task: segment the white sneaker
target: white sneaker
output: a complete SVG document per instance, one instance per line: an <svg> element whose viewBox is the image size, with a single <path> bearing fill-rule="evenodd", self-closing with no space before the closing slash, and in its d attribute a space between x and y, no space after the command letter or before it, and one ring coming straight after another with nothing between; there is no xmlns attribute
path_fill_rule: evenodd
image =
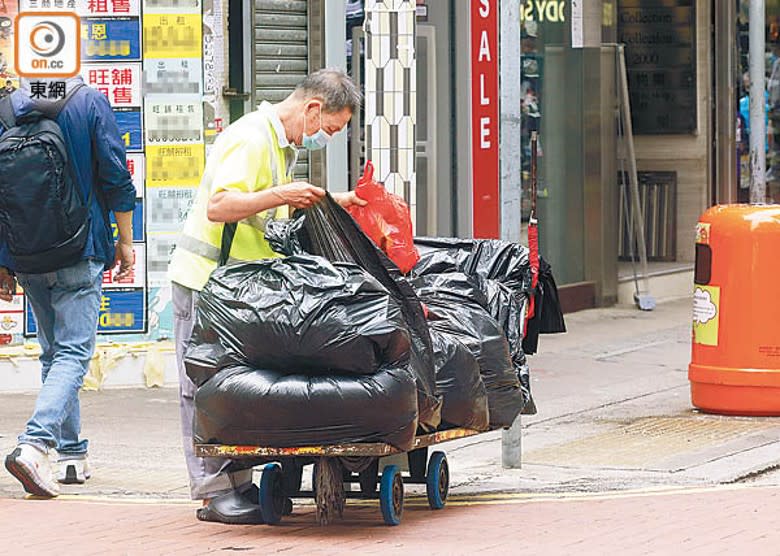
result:
<svg viewBox="0 0 780 556"><path fill-rule="evenodd" d="M57 463L58 467L58 472L57 481L62 484L84 484L86 480L91 477L91 472L87 456L73 458L61 457Z"/></svg>
<svg viewBox="0 0 780 556"><path fill-rule="evenodd" d="M5 467L15 478L21 482L26 492L40 497L56 497L59 493L59 485L54 481L53 476L50 455L37 447L30 444L19 444L5 459ZM56 453L52 451L52 456Z"/></svg>

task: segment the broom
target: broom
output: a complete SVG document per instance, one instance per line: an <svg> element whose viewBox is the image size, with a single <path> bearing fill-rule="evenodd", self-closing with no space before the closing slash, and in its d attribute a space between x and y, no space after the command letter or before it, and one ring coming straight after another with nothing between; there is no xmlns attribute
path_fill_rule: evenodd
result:
<svg viewBox="0 0 780 556"><path fill-rule="evenodd" d="M336 515L342 517L345 504L345 493L343 480L343 470L338 458L326 457L320 457L315 465L314 480L314 491L317 510L317 519L321 525L326 525L333 521Z"/></svg>

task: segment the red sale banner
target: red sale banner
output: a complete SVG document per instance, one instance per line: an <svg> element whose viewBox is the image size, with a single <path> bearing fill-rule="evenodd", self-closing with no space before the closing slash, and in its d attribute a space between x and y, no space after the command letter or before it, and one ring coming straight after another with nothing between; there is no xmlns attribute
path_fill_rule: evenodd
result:
<svg viewBox="0 0 780 556"><path fill-rule="evenodd" d="M471 62L472 88L471 92L472 148L473 216L473 235L477 238L498 238L500 231L499 142L498 21L498 0L471 0Z"/></svg>

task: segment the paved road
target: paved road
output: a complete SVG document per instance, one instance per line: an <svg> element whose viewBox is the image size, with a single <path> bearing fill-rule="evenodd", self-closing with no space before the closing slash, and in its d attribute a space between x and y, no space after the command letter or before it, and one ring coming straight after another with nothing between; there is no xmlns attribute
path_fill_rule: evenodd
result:
<svg viewBox="0 0 780 556"><path fill-rule="evenodd" d="M198 554L239 552L243 553L342 554L352 550L364 554L541 554L548 555L627 554L692 555L742 554L774 556L780 553L780 530L777 526L777 513L780 508L780 488L738 486L637 493L561 495L544 498L516 494L455 497L443 511L431 512L420 498L408 500L402 525L393 528L382 525L377 506L366 503L347 506L344 519L326 527L316 526L312 506L302 506L278 526L225 526L196 522L193 504L166 501L118 502L108 499L0 500L0 538L4 539L0 553L17 554Z"/></svg>
<svg viewBox="0 0 780 556"><path fill-rule="evenodd" d="M649 315L629 308L602 309L569 316L570 334L545 338L542 353L532 359L535 394L541 413L524 420L524 467L515 471L500 469L500 432L445 445L450 461L455 498L445 511L431 513L420 500L410 504L401 527L383 527L377 506L349 506L344 521L324 529L316 525L311 506L303 506L279 527L226 527L196 522L188 493L181 452L177 395L174 389L114 390L82 393L85 434L92 440L90 450L95 474L86 486L63 488L66 495L56 501L23 501L20 485L2 470L0 475L0 554L153 554L249 551L328 554L357 548L361 553L500 554L742 554L779 556L780 470L759 473L780 464L779 420L730 418L697 414L690 408L686 370L689 354L689 308L689 304L662 304ZM0 456L10 451L35 402L34 394L0 394ZM634 489L665 488L661 494L638 494ZM744 482L736 487L718 483Z"/></svg>

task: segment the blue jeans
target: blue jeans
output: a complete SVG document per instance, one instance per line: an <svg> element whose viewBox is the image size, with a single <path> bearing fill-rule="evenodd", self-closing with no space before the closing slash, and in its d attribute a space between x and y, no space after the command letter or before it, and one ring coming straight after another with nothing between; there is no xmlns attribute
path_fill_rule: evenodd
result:
<svg viewBox="0 0 780 556"><path fill-rule="evenodd" d="M79 440L81 426L78 394L95 348L97 323L101 298L104 263L93 260L83 260L75 265L49 273L39 274L19 274L17 278L25 293L35 315L38 338L41 347L42 383L33 415L27 423L25 432L18 437L19 443L33 444L45 449L55 448L64 456L86 455L88 443L85 439Z"/></svg>

